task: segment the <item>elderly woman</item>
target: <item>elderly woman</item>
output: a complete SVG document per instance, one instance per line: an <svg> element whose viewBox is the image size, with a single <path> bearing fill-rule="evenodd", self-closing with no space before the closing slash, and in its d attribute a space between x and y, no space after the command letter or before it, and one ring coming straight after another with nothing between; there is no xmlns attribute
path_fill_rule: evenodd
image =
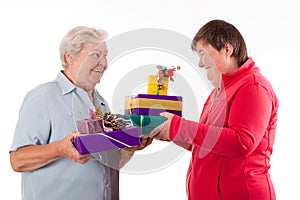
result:
<svg viewBox="0 0 300 200"><path fill-rule="evenodd" d="M278 101L271 85L256 66L252 58L248 57L246 45L241 34L233 25L222 20L212 20L203 26L196 34L192 43L192 49L199 55L199 67L206 70L208 79L214 87L204 106L199 122L190 121L169 113L161 114L168 118L167 122L154 130L152 135L160 131L156 139L171 140L193 152L187 176L187 191L189 200L215 200L219 199L226 200L275 200L275 194L271 179L268 171L270 167L270 157L272 153L276 129Z"/></svg>
<svg viewBox="0 0 300 200"><path fill-rule="evenodd" d="M123 153L118 150L107 151L91 156L96 159L90 159L91 155L80 155L73 145L73 139L77 134L74 119L83 110L75 110L79 108L74 107L74 102L79 103L83 108L100 109L103 114L109 111L108 103L104 99L95 89L96 84L99 83L103 74L107 68L107 49L106 44L107 34L104 30L100 30L88 27L80 26L70 30L63 39L60 45L60 53L63 69L54 81L40 85L32 90L27 94L21 107L10 153L11 164L13 169L18 172L22 172L22 200L56 200L61 199L80 200L88 198L90 200L111 200L119 199L119 173L117 163L119 163ZM146 146L145 139L138 148L126 149L132 151L125 157L130 158L135 149L141 149ZM147 145L151 143L152 140L148 140Z"/></svg>

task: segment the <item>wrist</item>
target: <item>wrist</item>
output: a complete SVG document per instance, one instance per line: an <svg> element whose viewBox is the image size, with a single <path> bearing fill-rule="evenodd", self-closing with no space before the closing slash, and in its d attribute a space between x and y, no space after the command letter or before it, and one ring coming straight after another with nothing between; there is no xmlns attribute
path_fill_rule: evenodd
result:
<svg viewBox="0 0 300 200"><path fill-rule="evenodd" d="M56 141L50 144L53 146L51 147L54 151L55 156L60 157L64 156L63 155L61 148L60 141Z"/></svg>

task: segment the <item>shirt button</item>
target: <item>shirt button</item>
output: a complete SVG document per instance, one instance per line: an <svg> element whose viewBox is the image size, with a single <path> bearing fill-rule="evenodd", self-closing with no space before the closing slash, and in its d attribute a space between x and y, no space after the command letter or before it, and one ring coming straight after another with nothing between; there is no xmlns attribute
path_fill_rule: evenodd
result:
<svg viewBox="0 0 300 200"><path fill-rule="evenodd" d="M71 118L72 114L70 111L68 114Z"/></svg>

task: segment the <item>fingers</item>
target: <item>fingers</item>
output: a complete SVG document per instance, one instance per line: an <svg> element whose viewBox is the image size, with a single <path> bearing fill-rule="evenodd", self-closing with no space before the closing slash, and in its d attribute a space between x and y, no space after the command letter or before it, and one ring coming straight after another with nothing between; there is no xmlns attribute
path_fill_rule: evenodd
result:
<svg viewBox="0 0 300 200"><path fill-rule="evenodd" d="M71 142L73 143L74 142L74 138L79 135L81 134L77 131L71 131L68 136Z"/></svg>
<svg viewBox="0 0 300 200"><path fill-rule="evenodd" d="M172 118L174 115L174 114L167 112L162 112L161 114L160 112L160 116L166 117L168 120Z"/></svg>
<svg viewBox="0 0 300 200"><path fill-rule="evenodd" d="M170 141L170 124L172 119L174 115L174 114L166 112L162 112L164 113L160 113L160 115L167 118L167 121L166 121L162 124L154 129L150 134L150 137L154 137L157 140Z"/></svg>
<svg viewBox="0 0 300 200"><path fill-rule="evenodd" d="M74 152L73 150L70 150L69 154L70 152L69 156L65 156L67 157L73 161L78 163L83 164L87 163L90 159L91 155L89 154L81 155L75 148Z"/></svg>
<svg viewBox="0 0 300 200"><path fill-rule="evenodd" d="M162 135L158 135L154 137L154 139L162 141L172 141L170 139L166 139L161 136Z"/></svg>
<svg viewBox="0 0 300 200"><path fill-rule="evenodd" d="M80 164L84 164L88 162L90 159L90 154L84 155L80 155L79 153L79 156L73 161L80 163Z"/></svg>
<svg viewBox="0 0 300 200"><path fill-rule="evenodd" d="M135 147L135 150L141 150L145 148L145 147L149 145L149 137L141 137L140 140L141 141L139 145Z"/></svg>
<svg viewBox="0 0 300 200"><path fill-rule="evenodd" d="M162 131L165 125L165 122L161 124L155 128L149 133L149 137L153 138L154 137Z"/></svg>
<svg viewBox="0 0 300 200"><path fill-rule="evenodd" d="M65 143L71 143L73 146L74 138L80 134L79 132L75 131L71 131L65 138L60 141L63 141Z"/></svg>
<svg viewBox="0 0 300 200"><path fill-rule="evenodd" d="M142 138L141 141L140 145L138 145L136 150L141 150L145 148L147 144L147 138Z"/></svg>
<svg viewBox="0 0 300 200"><path fill-rule="evenodd" d="M79 135L79 132L75 131L71 131L68 135L57 143L58 145L58 151L60 156L69 158L70 160L83 164L89 161L90 157L90 154L86 155L81 155L74 146L73 144L74 138L75 137Z"/></svg>
<svg viewBox="0 0 300 200"><path fill-rule="evenodd" d="M167 141L163 138L163 135L159 134L155 136L154 139L163 141Z"/></svg>
<svg viewBox="0 0 300 200"><path fill-rule="evenodd" d="M141 150L148 146L152 143L153 139L154 138L150 138L149 136L144 136L140 138L140 144L136 146L123 148L125 150L131 152L133 152L137 150Z"/></svg>
<svg viewBox="0 0 300 200"><path fill-rule="evenodd" d="M154 138L152 138L148 137L147 144L146 146L150 145L153 141Z"/></svg>
<svg viewBox="0 0 300 200"><path fill-rule="evenodd" d="M141 142L142 146L146 147L147 146L151 144L153 140L153 138L151 138L148 136L141 139L143 140Z"/></svg>

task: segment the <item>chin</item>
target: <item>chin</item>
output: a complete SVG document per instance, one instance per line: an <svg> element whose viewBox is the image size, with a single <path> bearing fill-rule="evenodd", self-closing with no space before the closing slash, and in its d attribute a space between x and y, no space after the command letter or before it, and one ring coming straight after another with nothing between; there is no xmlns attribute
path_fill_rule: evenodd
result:
<svg viewBox="0 0 300 200"><path fill-rule="evenodd" d="M98 83L102 80L101 79L102 75L101 77L94 77L93 79L89 79L92 80L90 81L97 84Z"/></svg>

